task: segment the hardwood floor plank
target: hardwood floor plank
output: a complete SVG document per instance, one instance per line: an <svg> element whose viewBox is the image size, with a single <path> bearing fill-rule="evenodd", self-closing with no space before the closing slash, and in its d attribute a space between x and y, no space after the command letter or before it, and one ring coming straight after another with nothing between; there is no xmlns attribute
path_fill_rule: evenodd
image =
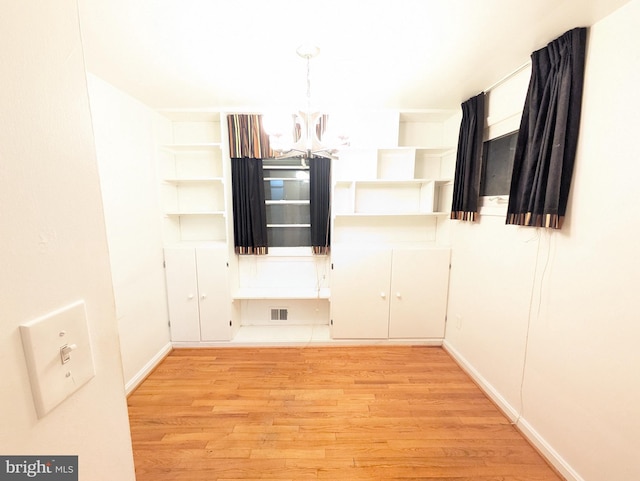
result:
<svg viewBox="0 0 640 481"><path fill-rule="evenodd" d="M417 346L362 346L348 347L178 349L172 352L128 399L137 481L206 481L394 480L557 481L561 479L446 353L440 348Z"/></svg>

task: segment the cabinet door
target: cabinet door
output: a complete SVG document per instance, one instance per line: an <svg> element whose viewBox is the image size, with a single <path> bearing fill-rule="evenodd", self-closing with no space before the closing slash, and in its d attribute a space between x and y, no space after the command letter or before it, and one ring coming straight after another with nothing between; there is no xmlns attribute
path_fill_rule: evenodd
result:
<svg viewBox="0 0 640 481"><path fill-rule="evenodd" d="M197 270L201 340L206 341L230 340L231 336L230 318L231 320L230 290L228 282L228 273L226 248L196 248Z"/></svg>
<svg viewBox="0 0 640 481"><path fill-rule="evenodd" d="M450 253L450 249L398 249L393 251L391 281L389 338L435 338L440 339L444 337L445 319L447 303Z"/></svg>
<svg viewBox="0 0 640 481"><path fill-rule="evenodd" d="M164 250L165 262L165 270L167 289L169 316L171 327L171 341L200 341L200 330L195 251L191 248L168 248Z"/></svg>
<svg viewBox="0 0 640 481"><path fill-rule="evenodd" d="M340 248L334 247L332 251L331 301L332 337L338 339L386 339L388 335L389 299L391 251L387 249Z"/></svg>

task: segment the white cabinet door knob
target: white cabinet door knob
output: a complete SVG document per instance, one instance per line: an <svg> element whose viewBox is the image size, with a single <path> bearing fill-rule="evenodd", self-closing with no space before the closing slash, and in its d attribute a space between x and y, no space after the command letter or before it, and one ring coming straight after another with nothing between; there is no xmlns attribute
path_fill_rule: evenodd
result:
<svg viewBox="0 0 640 481"><path fill-rule="evenodd" d="M382 299L386 298L386 293L384 292L380 292L380 296Z"/></svg>
<svg viewBox="0 0 640 481"><path fill-rule="evenodd" d="M207 298L207 296L208 295L205 294L201 295L201 299L203 299L203 300Z"/></svg>
<svg viewBox="0 0 640 481"><path fill-rule="evenodd" d="M192 300L194 297L194 295L192 294L190 294L186 297L190 300Z"/></svg>

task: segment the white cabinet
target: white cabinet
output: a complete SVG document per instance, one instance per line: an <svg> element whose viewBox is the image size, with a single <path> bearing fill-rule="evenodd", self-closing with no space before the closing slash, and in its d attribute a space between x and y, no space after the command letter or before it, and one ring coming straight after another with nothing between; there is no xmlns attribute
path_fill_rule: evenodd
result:
<svg viewBox="0 0 640 481"><path fill-rule="evenodd" d="M446 248L424 249L393 249L392 256L389 327L389 338L393 339L416 338L443 339L444 335L448 293L448 286L450 259L450 250Z"/></svg>
<svg viewBox="0 0 640 481"><path fill-rule="evenodd" d="M444 335L448 285L450 250L446 248L371 248L351 246L341 246L332 252L331 312L332 328L332 337L336 339L420 339L441 340Z"/></svg>
<svg viewBox="0 0 640 481"><path fill-rule="evenodd" d="M384 339L388 338L391 250L347 248L332 249L331 297L330 301L331 337L337 339Z"/></svg>
<svg viewBox="0 0 640 481"><path fill-rule="evenodd" d="M165 248L165 263L171 336L173 342L223 341L230 339L232 331L231 320L231 300L228 276L227 250L222 247L201 247L177 247Z"/></svg>

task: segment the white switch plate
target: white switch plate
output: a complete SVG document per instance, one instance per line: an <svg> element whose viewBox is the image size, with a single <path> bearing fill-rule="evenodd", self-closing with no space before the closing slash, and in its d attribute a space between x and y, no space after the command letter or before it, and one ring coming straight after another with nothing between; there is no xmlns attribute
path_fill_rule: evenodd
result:
<svg viewBox="0 0 640 481"><path fill-rule="evenodd" d="M79 301L21 325L20 330L29 373L33 397L38 417L41 418L89 381L95 374L84 301ZM69 360L63 364L61 357L61 348L66 345L74 347L69 354Z"/></svg>

